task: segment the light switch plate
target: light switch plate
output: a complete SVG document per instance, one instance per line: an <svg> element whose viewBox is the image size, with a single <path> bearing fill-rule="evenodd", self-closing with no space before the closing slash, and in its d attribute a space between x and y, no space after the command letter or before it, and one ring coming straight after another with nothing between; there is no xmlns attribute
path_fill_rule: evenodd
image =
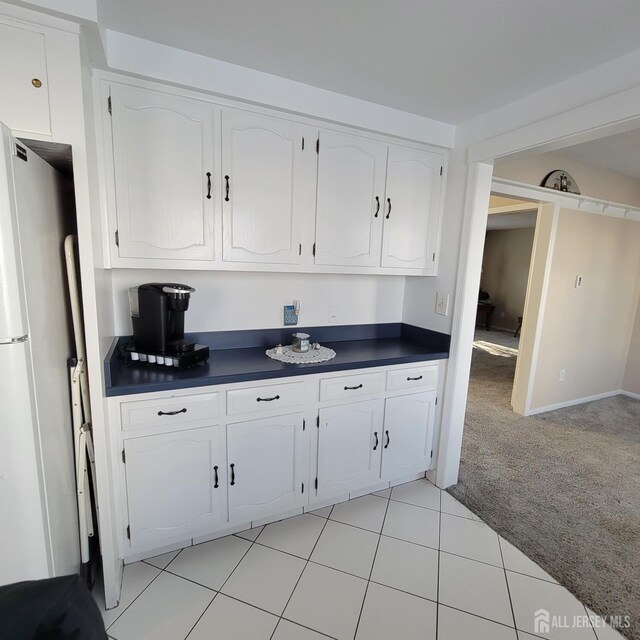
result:
<svg viewBox="0 0 640 640"><path fill-rule="evenodd" d="M449 305L450 295L437 292L436 299L435 313L440 315L447 316L449 311Z"/></svg>
<svg viewBox="0 0 640 640"><path fill-rule="evenodd" d="M283 310L284 308L284 325L289 326L298 325L298 316L295 311L295 305L284 305Z"/></svg>

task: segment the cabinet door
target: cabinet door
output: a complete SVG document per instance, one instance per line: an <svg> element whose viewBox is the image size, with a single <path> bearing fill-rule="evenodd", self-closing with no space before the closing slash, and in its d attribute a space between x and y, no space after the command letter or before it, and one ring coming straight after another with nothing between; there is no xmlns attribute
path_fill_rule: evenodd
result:
<svg viewBox="0 0 640 640"><path fill-rule="evenodd" d="M45 38L43 34L28 30L17 26L0 23L0 102L0 120L13 130L47 135L51 133Z"/></svg>
<svg viewBox="0 0 640 640"><path fill-rule="evenodd" d="M313 189L308 188L309 177L304 170L302 142L306 128L297 123L238 110L226 109L223 114L222 148L223 260L234 262L296 264L300 263L301 222L305 217L305 212L313 203Z"/></svg>
<svg viewBox="0 0 640 640"><path fill-rule="evenodd" d="M177 432L130 439L125 440L124 446L126 463L125 467L131 547L151 547L191 537L194 533L213 528L226 520L225 460L223 442L223 430L219 427L207 427Z"/></svg>
<svg viewBox="0 0 640 640"><path fill-rule="evenodd" d="M377 141L345 134L321 132L318 162L318 172L315 263L324 265L357 266L380 266L380 257L387 145Z"/></svg>
<svg viewBox="0 0 640 640"><path fill-rule="evenodd" d="M382 446L382 428L383 400L374 400L321 409L318 433L317 496L329 497L333 495L343 495L351 491L374 484L380 478L380 458Z"/></svg>
<svg viewBox="0 0 640 640"><path fill-rule="evenodd" d="M230 523L247 522L291 509L303 503L303 484L308 474L305 463L302 413L227 425L228 496Z"/></svg>
<svg viewBox="0 0 640 640"><path fill-rule="evenodd" d="M384 434L382 445L382 479L388 480L410 474L425 471L431 467L431 453L433 440L436 392L425 392L386 399L384 421Z"/></svg>
<svg viewBox="0 0 640 640"><path fill-rule="evenodd" d="M214 186L208 184L213 178L214 137L213 128L215 108L203 102L161 93L117 85L111 86L113 155L119 252L120 257L209 260L214 258L213 218Z"/></svg>
<svg viewBox="0 0 640 640"><path fill-rule="evenodd" d="M389 146L382 255L382 267L412 268L426 270L434 269L436 246L440 216L440 209L443 155L397 146Z"/></svg>

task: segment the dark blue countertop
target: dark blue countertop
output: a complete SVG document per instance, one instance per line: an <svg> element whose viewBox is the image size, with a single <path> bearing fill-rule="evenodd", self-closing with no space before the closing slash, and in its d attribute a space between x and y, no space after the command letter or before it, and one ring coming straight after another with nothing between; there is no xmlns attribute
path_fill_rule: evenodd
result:
<svg viewBox="0 0 640 640"><path fill-rule="evenodd" d="M449 357L450 336L433 331L401 323L388 324L315 327L290 327L278 329L196 333L188 334L189 338L200 344L210 345L211 353L208 362L182 371L167 370L149 365L126 364L119 356L119 349L129 337L116 338L105 361L106 396L114 396L153 392L285 377L444 359ZM315 364L297 365L279 362L266 356L265 350L279 344L291 344L290 335L298 330L309 333L312 340L337 351L333 360Z"/></svg>

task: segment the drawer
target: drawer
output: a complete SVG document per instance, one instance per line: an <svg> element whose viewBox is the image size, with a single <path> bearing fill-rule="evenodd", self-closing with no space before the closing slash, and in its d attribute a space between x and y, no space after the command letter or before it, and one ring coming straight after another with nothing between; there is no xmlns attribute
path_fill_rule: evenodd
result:
<svg viewBox="0 0 640 640"><path fill-rule="evenodd" d="M227 414L231 416L242 414L277 410L281 408L298 407L303 405L305 401L305 385L303 381L288 383L282 383L227 391Z"/></svg>
<svg viewBox="0 0 640 640"><path fill-rule="evenodd" d="M389 391L414 388L423 390L427 389L436 390L438 385L438 364L432 364L411 368L387 371L387 390Z"/></svg>
<svg viewBox="0 0 640 640"><path fill-rule="evenodd" d="M137 401L121 403L121 417L122 429L126 431L151 427L178 426L184 425L193 426L210 426L216 422L219 415L219 392L211 393Z"/></svg>
<svg viewBox="0 0 640 640"><path fill-rule="evenodd" d="M320 401L350 399L358 400L361 397L373 395L384 392L384 372L374 372L376 373L358 374L349 376L321 379L320 384Z"/></svg>

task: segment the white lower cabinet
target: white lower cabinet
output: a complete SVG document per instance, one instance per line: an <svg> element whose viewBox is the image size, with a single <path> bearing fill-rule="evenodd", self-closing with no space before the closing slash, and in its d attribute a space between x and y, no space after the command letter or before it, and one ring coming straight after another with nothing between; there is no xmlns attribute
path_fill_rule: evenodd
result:
<svg viewBox="0 0 640 640"><path fill-rule="evenodd" d="M303 504L307 490L303 485L307 480L307 458L303 435L304 424L302 414L293 414L227 425L228 496L229 508L229 519L231 523L248 522L292 509Z"/></svg>
<svg viewBox="0 0 640 640"><path fill-rule="evenodd" d="M380 399L320 409L319 415L316 492L317 498L343 494L374 484L379 479L382 442L382 426L384 401Z"/></svg>
<svg viewBox="0 0 640 640"><path fill-rule="evenodd" d="M133 548L154 547L192 536L196 532L212 529L226 521L227 517L225 462L222 428L214 426L128 439L124 443L124 450L130 542Z"/></svg>
<svg viewBox="0 0 640 640"><path fill-rule="evenodd" d="M384 481L390 479L424 471L430 467L435 417L436 391L419 393L385 399L385 406L381 477Z"/></svg>

